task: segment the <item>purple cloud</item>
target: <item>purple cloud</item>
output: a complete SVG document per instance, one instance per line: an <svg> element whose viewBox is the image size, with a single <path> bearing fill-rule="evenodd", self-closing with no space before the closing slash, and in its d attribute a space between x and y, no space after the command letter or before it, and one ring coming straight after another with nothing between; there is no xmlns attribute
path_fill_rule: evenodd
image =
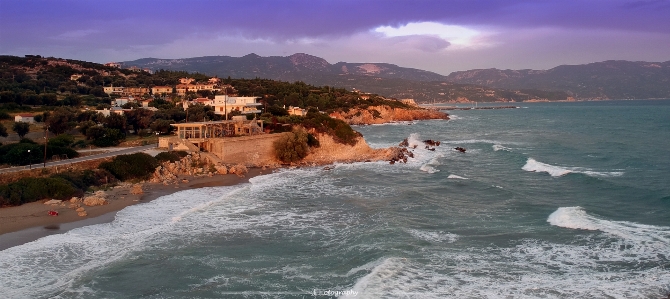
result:
<svg viewBox="0 0 670 299"><path fill-rule="evenodd" d="M670 48L667 42L670 31L670 0L629 1L625 0L425 0L418 1L356 0L328 1L324 0L240 1L197 0L193 1L67 0L0 0L0 54L24 55L29 53L105 62L109 60L126 60L169 53L186 57L205 52L209 55L231 55L231 48L242 48L259 53L263 51L253 49L253 40L262 40L266 51L274 51L268 55L282 55L314 49L314 56L329 53L335 57L369 56L359 50L346 50L349 54L327 49L341 49L335 42L346 43L357 36L368 34L380 26L401 27L409 23L430 22L501 33L496 36L497 44L506 45L513 40L514 32L543 28L559 31L589 32L593 35L602 32L604 38L620 39L643 34L647 41L657 39L656 48ZM356 40L360 49L378 50L374 45L363 45L367 43L390 45L396 43L431 55L442 55L453 48L454 42L428 34L390 37L374 37ZM642 60L650 45L640 45L637 50L630 48L631 57L637 51ZM570 36L561 35L557 43L571 44ZM306 39L315 41L309 47L301 41ZM421 57L413 57L405 60L414 63ZM216 44L219 39L227 40L228 44ZM214 44L220 45L215 48L204 48ZM655 58L659 51L654 49Z"/></svg>

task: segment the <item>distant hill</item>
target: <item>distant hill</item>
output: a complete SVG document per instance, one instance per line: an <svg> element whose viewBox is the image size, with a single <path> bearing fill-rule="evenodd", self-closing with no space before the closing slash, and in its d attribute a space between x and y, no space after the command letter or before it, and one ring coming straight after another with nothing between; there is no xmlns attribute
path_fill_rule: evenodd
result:
<svg viewBox="0 0 670 299"><path fill-rule="evenodd" d="M253 53L241 57L219 56L212 56L178 59L166 59L146 58L122 63L125 67L134 66L156 70L160 69L173 70L179 70L203 73L209 75L216 75L220 77L245 78L263 78L286 81L303 81L312 84L325 84L329 82L335 77L341 75L356 75L385 78L397 78L416 81L445 81L445 76L435 73L416 69L400 67L396 65L384 63L352 63L340 62L332 65L322 58L306 54L300 53L289 56L278 56L262 57Z"/></svg>
<svg viewBox="0 0 670 299"><path fill-rule="evenodd" d="M505 90L497 88L487 88L470 84L455 84L446 82L447 77L436 73L384 63L355 63L339 62L332 65L322 58L306 54L299 53L284 57L280 56L262 57L255 54L249 54L242 57L212 56L178 59L168 59L146 58L133 61L122 62L124 67L136 66L142 68L187 71L225 78L262 78L292 82L299 81L318 86L332 86L346 88L350 90L354 88L364 91L400 99L405 98L412 98L419 102L460 102L475 101L479 102L537 100L564 100L568 98L567 92L548 92L536 90Z"/></svg>
<svg viewBox="0 0 670 299"><path fill-rule="evenodd" d="M455 72L446 77L447 81L463 84L476 84L495 88L516 89L537 89L551 91L563 91L579 98L620 99L670 98L670 61L660 62L606 61L581 65L563 65L547 70L515 70L481 69Z"/></svg>

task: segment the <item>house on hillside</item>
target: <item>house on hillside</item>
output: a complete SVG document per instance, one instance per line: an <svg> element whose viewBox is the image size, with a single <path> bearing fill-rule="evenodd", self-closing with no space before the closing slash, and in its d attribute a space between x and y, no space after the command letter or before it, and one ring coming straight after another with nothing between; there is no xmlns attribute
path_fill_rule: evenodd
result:
<svg viewBox="0 0 670 299"><path fill-rule="evenodd" d="M215 113L221 115L227 114L233 111L238 111L242 114L261 113L260 107L262 104L257 102L260 97L233 97L226 95L216 95L212 105L215 109Z"/></svg>
<svg viewBox="0 0 670 299"><path fill-rule="evenodd" d="M117 106L119 107L124 105L130 102L136 102L135 98L131 96L129 97L124 97L116 99L111 101L112 106Z"/></svg>
<svg viewBox="0 0 670 299"><path fill-rule="evenodd" d="M172 94L173 92L173 88L170 86L155 86L151 88L151 93L154 95L168 94Z"/></svg>
<svg viewBox="0 0 670 299"><path fill-rule="evenodd" d="M112 94L116 94L120 95L124 93L125 88L123 87L119 87L110 86L106 87L103 87L103 91L108 94L110 95Z"/></svg>
<svg viewBox="0 0 670 299"><path fill-rule="evenodd" d="M109 62L103 65L110 67L119 68L121 67L121 64L114 62Z"/></svg>
<svg viewBox="0 0 670 299"><path fill-rule="evenodd" d="M307 114L307 110L299 107L288 106L290 107L287 110L290 116L291 115L304 116Z"/></svg>
<svg viewBox="0 0 670 299"><path fill-rule="evenodd" d="M14 121L16 122L35 123L35 120L34 115L30 114L18 114L17 116L16 114Z"/></svg>
<svg viewBox="0 0 670 299"><path fill-rule="evenodd" d="M182 101L182 106L184 110L188 109L189 107L193 105L200 104L207 106L213 106L213 100L206 98L197 98L191 101Z"/></svg>
<svg viewBox="0 0 670 299"><path fill-rule="evenodd" d="M141 87L128 87L124 89L123 95L139 97L149 93L149 88Z"/></svg>

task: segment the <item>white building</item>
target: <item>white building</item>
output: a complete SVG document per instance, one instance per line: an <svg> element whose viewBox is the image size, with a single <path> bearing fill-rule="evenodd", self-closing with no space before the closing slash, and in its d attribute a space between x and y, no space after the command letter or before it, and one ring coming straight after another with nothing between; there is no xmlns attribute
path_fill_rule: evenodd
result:
<svg viewBox="0 0 670 299"><path fill-rule="evenodd" d="M30 114L19 114L15 116L15 122L22 122L31 123L35 123L35 120L34 115Z"/></svg>
<svg viewBox="0 0 670 299"><path fill-rule="evenodd" d="M121 97L123 98L118 98L114 100L112 100L112 106L119 106L119 107L124 105L127 103L132 102L136 102L135 98L131 97Z"/></svg>
<svg viewBox="0 0 670 299"><path fill-rule="evenodd" d="M210 105L215 107L215 113L222 115L227 114L233 111L239 111L243 114L261 113L260 107L262 104L257 102L260 97L233 97L226 95L216 95L214 100Z"/></svg>

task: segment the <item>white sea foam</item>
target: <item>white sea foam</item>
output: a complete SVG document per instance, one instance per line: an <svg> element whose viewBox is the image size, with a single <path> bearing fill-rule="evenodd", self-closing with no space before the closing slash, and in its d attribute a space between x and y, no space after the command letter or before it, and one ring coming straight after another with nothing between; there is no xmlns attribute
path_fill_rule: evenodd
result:
<svg viewBox="0 0 670 299"><path fill-rule="evenodd" d="M407 138L409 146L409 147L414 148L418 148L422 146L423 144L418 133L413 133Z"/></svg>
<svg viewBox="0 0 670 299"><path fill-rule="evenodd" d="M433 155L431 159L425 164L422 165L419 169L430 174L435 173L441 171L432 166L442 165L440 164L442 163L438 160L443 157L444 157L444 154L437 152L437 153Z"/></svg>
<svg viewBox="0 0 670 299"><path fill-rule="evenodd" d="M458 240L459 236L455 234L442 231L430 231L414 229L406 229L406 231L416 238L433 243L452 243Z"/></svg>
<svg viewBox="0 0 670 299"><path fill-rule="evenodd" d="M428 173L431 174L435 173L441 171L435 168L430 165L426 164L424 164L419 168L420 170Z"/></svg>
<svg viewBox="0 0 670 299"><path fill-rule="evenodd" d="M466 180L469 179L461 176L460 176L452 174L451 174L446 178L451 179L457 179Z"/></svg>
<svg viewBox="0 0 670 299"><path fill-rule="evenodd" d="M343 296L339 298L382 298L386 296L392 295L387 292L388 287L386 285L389 281L396 280L398 275L402 275L403 265L403 261L407 261L405 259L397 258L386 258L369 264L368 266L374 266L368 275L364 276L358 280L351 290L357 293L357 297L349 296Z"/></svg>
<svg viewBox="0 0 670 299"><path fill-rule="evenodd" d="M670 272L661 265L666 264L669 251L668 246L656 246L647 241L637 240L614 242L602 239L583 240L584 245L560 244L531 239L523 240L520 244L510 247L469 248L462 250L443 250L433 251L423 261L394 257L368 264L358 271L370 271L355 283L354 288L358 293L358 298L586 298L661 298L669 286Z"/></svg>
<svg viewBox="0 0 670 299"><path fill-rule="evenodd" d="M523 170L531 172L545 172L549 174L553 177L558 177L566 175L570 173L579 173L594 177L611 177L622 176L625 172L599 172L588 168L578 167L568 167L556 166L539 162L532 158L528 158L526 164L522 168Z"/></svg>
<svg viewBox="0 0 670 299"><path fill-rule="evenodd" d="M523 170L531 172L545 172L549 174L553 177L559 177L567 174L571 172L570 170L556 166L551 165L539 162L532 158L528 158L527 162L522 168Z"/></svg>
<svg viewBox="0 0 670 299"><path fill-rule="evenodd" d="M0 256L0 293L11 298L26 298L44 296L68 287L80 277L90 271L104 266L121 259L153 243L164 242L173 225L173 220L185 211L187 211L218 198L233 190L233 187L220 187L215 191L211 188L181 191L144 204L130 206L118 212L114 222L77 228L63 234L51 235L32 242L4 250ZM185 197L189 198L188 202L180 199Z"/></svg>
<svg viewBox="0 0 670 299"><path fill-rule="evenodd" d="M494 151L505 151L510 152L511 150L511 149L506 147L499 144L493 144L492 146Z"/></svg>
<svg viewBox="0 0 670 299"><path fill-rule="evenodd" d="M465 140L454 140L444 141L449 143L450 144L474 144L481 143L496 144L500 145L503 144L518 145L522 145L524 144L520 142L504 141L497 140L483 139L467 139Z"/></svg>
<svg viewBox="0 0 670 299"><path fill-rule="evenodd" d="M670 227L655 226L623 221L613 221L601 219L586 213L582 207L563 207L559 208L549 216L547 220L551 225L573 229L596 230L604 232L621 238L638 242L659 243L666 246L670 246Z"/></svg>

